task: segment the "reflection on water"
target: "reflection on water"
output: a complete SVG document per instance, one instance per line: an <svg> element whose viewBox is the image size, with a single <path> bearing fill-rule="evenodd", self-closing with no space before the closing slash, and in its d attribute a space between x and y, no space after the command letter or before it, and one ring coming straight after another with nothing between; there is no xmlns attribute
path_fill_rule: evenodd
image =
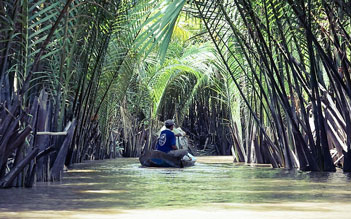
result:
<svg viewBox="0 0 351 219"><path fill-rule="evenodd" d="M49 212L58 210L69 213L72 217L73 212L90 211L88 210L101 211L105 209L114 209L115 213L120 210L166 209L171 210L186 208L201 208L205 206L220 207L224 209L252 209L261 211L274 209L274 205L281 210L287 209L303 211L303 205L313 212L313 207L308 207L311 203L323 205L335 205L336 201L351 206L351 197L350 176L339 171L335 173L317 173L294 171L264 167L253 167L231 164L197 164L196 166L184 169L173 169L141 168L137 159L119 159L106 161L92 162L77 165L65 175L62 182L49 184L39 183L31 189L14 189L0 190L0 217L12 217L20 214L15 215L10 212L26 212L37 211L37 217L42 217L38 212ZM324 208L320 207L316 211L321 212ZM282 203L288 203L282 207ZM29 216L25 214L21 216Z"/></svg>

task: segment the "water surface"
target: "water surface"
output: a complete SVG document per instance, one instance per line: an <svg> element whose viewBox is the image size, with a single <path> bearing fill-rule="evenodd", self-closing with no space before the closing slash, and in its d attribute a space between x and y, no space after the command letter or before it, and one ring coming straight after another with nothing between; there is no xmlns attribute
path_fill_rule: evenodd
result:
<svg viewBox="0 0 351 219"><path fill-rule="evenodd" d="M144 218L149 216L159 218L192 218L196 217L209 218L225 217L252 218L327 218L333 217L344 218L351 218L351 189L350 184L351 176L340 171L333 173L323 173L291 171L266 167L253 167L228 163L199 163L195 166L183 169L177 169L141 168L137 159L123 159L89 162L76 165L66 173L62 182L52 183L39 183L31 189L12 189L0 190L0 218L98 218Z"/></svg>

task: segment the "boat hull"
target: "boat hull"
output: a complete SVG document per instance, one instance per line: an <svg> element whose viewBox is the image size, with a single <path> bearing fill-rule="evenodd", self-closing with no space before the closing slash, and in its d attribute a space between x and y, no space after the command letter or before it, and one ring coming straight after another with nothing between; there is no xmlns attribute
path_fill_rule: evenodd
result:
<svg viewBox="0 0 351 219"><path fill-rule="evenodd" d="M186 161L163 152L155 150L156 151L149 151L140 156L139 160L142 165L148 167L165 167L182 168L192 166L195 164L195 161Z"/></svg>

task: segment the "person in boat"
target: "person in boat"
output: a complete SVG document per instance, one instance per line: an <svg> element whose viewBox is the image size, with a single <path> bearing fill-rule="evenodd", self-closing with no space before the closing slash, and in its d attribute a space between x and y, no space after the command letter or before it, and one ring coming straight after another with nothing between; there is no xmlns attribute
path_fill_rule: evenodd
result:
<svg viewBox="0 0 351 219"><path fill-rule="evenodd" d="M160 136L158 140L157 139L156 150L158 150L176 157L181 158L188 154L188 150L186 149L178 149L176 145L176 136L173 132L174 126L174 121L169 119L165 121L165 125L166 129L161 132ZM177 136L181 136L181 134L177 134Z"/></svg>

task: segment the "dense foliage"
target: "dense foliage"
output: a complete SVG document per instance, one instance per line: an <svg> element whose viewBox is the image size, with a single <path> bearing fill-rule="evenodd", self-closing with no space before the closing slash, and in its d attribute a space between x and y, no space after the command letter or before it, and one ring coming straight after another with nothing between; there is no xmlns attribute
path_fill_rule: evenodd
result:
<svg viewBox="0 0 351 219"><path fill-rule="evenodd" d="M176 1L168 0L112 1L100 0L88 1L66 0L53 1L35 0L5 0L0 3L0 179L15 171L22 174L14 185L21 185L39 169L38 180L49 180L48 171L63 160L66 165L88 159L100 159L118 156L120 152L125 156L139 156L143 150L152 148L155 132L162 126L161 121L172 117L185 130L198 148L212 154L233 154L237 162L271 163L274 167L299 168L305 170L334 171L337 164L350 172L351 119L350 38L350 2L346 0L330 1L310 1L234 0ZM43 132L61 132L69 121L73 121L72 135L66 150L62 150L66 137L36 134ZM19 170L14 167L27 159ZM44 151L48 151L46 155L37 156Z"/></svg>

